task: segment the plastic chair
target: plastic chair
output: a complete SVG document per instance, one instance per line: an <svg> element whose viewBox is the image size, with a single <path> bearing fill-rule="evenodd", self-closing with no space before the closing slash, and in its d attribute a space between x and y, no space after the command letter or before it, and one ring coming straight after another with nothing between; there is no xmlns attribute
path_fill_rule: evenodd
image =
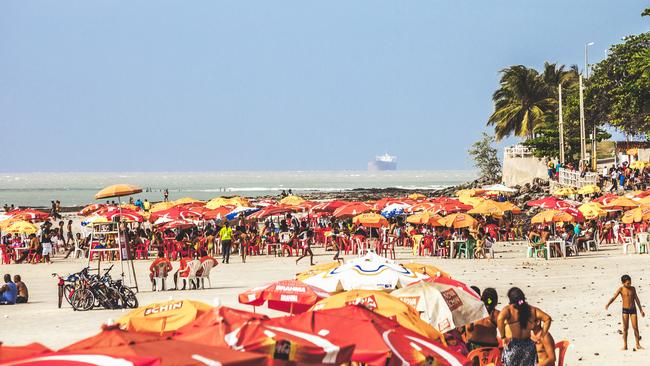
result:
<svg viewBox="0 0 650 366"><path fill-rule="evenodd" d="M187 276L185 276L179 277L183 285L183 287L188 286L190 289L193 282L192 281L197 281L197 273L199 269L200 269L202 264L199 260L191 260L187 265L189 269L189 272Z"/></svg>
<svg viewBox="0 0 650 366"><path fill-rule="evenodd" d="M166 290L166 280L168 273L169 272L165 269L167 268L167 263L163 262L158 265L158 266L154 268L154 274L153 278L154 282L154 290L158 290L159 284L161 290L164 291Z"/></svg>
<svg viewBox="0 0 650 366"><path fill-rule="evenodd" d="M648 254L648 233L638 233L636 239L636 249L638 254L644 253Z"/></svg>
<svg viewBox="0 0 650 366"><path fill-rule="evenodd" d="M485 252L486 250L490 255L493 260L495 258L494 249L495 240L489 236L485 238L484 248Z"/></svg>
<svg viewBox="0 0 650 366"><path fill-rule="evenodd" d="M204 290L205 286L205 280L207 280L209 285L209 288L211 288L210 274L211 270L215 265L214 261L212 260L207 260L201 263L201 273L199 277L199 279L201 283L201 286Z"/></svg>
<svg viewBox="0 0 650 366"><path fill-rule="evenodd" d="M628 246L632 246L632 247L636 253L637 249L636 245L633 240L632 237L626 236L628 237L622 237L623 242L622 247L623 245L623 252L626 256L628 253Z"/></svg>
<svg viewBox="0 0 650 366"><path fill-rule="evenodd" d="M571 249L576 257L577 255L578 257L579 249L576 242L576 236L574 235L571 239L570 241L565 242L565 245L566 249ZM568 252L567 251L567 256L569 256Z"/></svg>
<svg viewBox="0 0 650 366"><path fill-rule="evenodd" d="M436 250L435 252L436 256L442 257L443 258L447 258L448 256L448 246L444 245L444 241L443 244L440 246L439 247L436 243Z"/></svg>
<svg viewBox="0 0 650 366"><path fill-rule="evenodd" d="M571 346L569 341L565 340L559 342L557 342L555 346L555 348L558 352L557 357L557 366L564 366L564 363L565 355L569 347Z"/></svg>
<svg viewBox="0 0 650 366"><path fill-rule="evenodd" d="M467 356L468 360L473 362L477 358L480 366L486 366L490 364L494 364L496 366L501 366L501 352L499 348L493 347L484 347L473 350Z"/></svg>
<svg viewBox="0 0 650 366"><path fill-rule="evenodd" d="M434 248L433 237L432 237L428 235L421 240L420 245L418 249L419 255L422 256L425 250L429 250L429 256L431 256Z"/></svg>
<svg viewBox="0 0 650 366"><path fill-rule="evenodd" d="M79 244L77 240L75 240L74 243L74 247L73 258L81 258L83 255L85 258L85 251L79 247Z"/></svg>

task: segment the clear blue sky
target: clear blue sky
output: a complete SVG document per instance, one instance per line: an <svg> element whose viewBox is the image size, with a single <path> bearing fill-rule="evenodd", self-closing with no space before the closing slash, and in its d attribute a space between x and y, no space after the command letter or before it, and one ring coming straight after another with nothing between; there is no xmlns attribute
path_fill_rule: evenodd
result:
<svg viewBox="0 0 650 366"><path fill-rule="evenodd" d="M365 169L365 163L377 154L389 152L398 156L401 169L471 169L465 150L478 138L492 109L491 94L497 86L499 69L515 63L538 67L546 60L583 65L583 43L595 41L589 52L593 61L602 59L608 46L625 36L649 30L650 21L639 16L649 2L640 0L523 1L519 0L463 1L162 1L1 1L0 5L0 171L145 171Z"/></svg>

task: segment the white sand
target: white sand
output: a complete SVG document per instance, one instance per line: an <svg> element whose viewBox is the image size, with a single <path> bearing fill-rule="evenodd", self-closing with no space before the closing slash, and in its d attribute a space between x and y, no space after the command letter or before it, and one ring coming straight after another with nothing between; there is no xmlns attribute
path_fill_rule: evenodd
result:
<svg viewBox="0 0 650 366"><path fill-rule="evenodd" d="M569 339L574 347L568 354L568 361L570 365L600 363L637 365L648 364L649 351L632 352L634 343L631 329L629 339L630 351L621 351L621 337L618 333L621 328L620 301L615 303L606 313L604 306L619 284L620 275L630 273L643 301L650 301L646 268L650 262L650 255L623 256L619 247L610 246L601 251L566 259L555 259L550 261L525 259L524 246L498 245L496 260L446 260L414 257L405 251L398 251L399 261L416 261L436 265L464 282L481 288L492 286L498 290L501 304L508 301L505 296L509 286L519 286L527 294L529 302L542 308L555 319L550 330L556 340ZM78 271L87 263L79 259L63 261L57 258L52 265L6 265L0 267L0 273L21 274L30 291L30 304L0 307L0 339L7 344L16 345L37 341L51 347L58 348L97 332L102 322L120 317L124 311L95 310L87 312L74 312L67 304L61 309L56 308L57 292L56 280L51 277L51 272L66 273ZM250 257L245 265L236 257L227 265L220 264L212 273L213 290L151 292L148 280L148 261L135 261L141 292L138 297L141 304L177 298L191 298L211 303L216 296L225 305L244 309L251 308L237 303L237 294L246 289L269 281L292 278L295 272L310 267L307 257L297 267L293 258L260 257ZM650 320L640 319L641 334L649 341L641 343L650 346ZM321 263L330 261L332 256L318 248L316 262ZM264 307L261 312L273 314Z"/></svg>

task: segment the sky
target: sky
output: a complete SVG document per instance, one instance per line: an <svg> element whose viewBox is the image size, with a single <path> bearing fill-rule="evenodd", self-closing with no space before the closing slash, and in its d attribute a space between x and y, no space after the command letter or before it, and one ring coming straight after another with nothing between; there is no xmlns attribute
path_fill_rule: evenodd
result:
<svg viewBox="0 0 650 366"><path fill-rule="evenodd" d="M367 161L386 152L397 156L400 170L471 169L466 149L488 129L484 124L492 111L491 95L498 85L499 70L515 63L539 68L546 61L584 65L584 43L596 42L589 50L591 63L603 59L610 44L619 43L623 36L649 31L650 20L639 16L648 1L636 0L523 1L519 0L355 1L160 1L14 1L0 1L0 172L61 171L193 171L256 170L365 170Z"/></svg>

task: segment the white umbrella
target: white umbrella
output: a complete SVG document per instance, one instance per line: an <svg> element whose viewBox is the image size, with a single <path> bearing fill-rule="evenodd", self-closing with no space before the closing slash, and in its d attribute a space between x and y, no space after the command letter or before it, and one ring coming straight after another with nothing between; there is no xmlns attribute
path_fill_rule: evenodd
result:
<svg viewBox="0 0 650 366"><path fill-rule="evenodd" d="M353 260L333 269L316 275L303 280L307 284L317 287L329 292L338 292L342 290L346 291L355 289L378 290L389 291L398 288L405 287L412 283L416 282L429 277L426 275L420 274L403 267L393 261L370 252L364 256Z"/></svg>
<svg viewBox="0 0 650 366"><path fill-rule="evenodd" d="M421 318L439 331L444 332L448 331L484 318L489 316L485 307L481 300L457 287L448 284L424 282L423 282L393 291L391 295L410 305L420 312Z"/></svg>
<svg viewBox="0 0 650 366"><path fill-rule="evenodd" d="M517 190L506 186L502 184L494 184L492 185L485 186L481 189L488 191L495 191L500 192L513 193L517 192Z"/></svg>

